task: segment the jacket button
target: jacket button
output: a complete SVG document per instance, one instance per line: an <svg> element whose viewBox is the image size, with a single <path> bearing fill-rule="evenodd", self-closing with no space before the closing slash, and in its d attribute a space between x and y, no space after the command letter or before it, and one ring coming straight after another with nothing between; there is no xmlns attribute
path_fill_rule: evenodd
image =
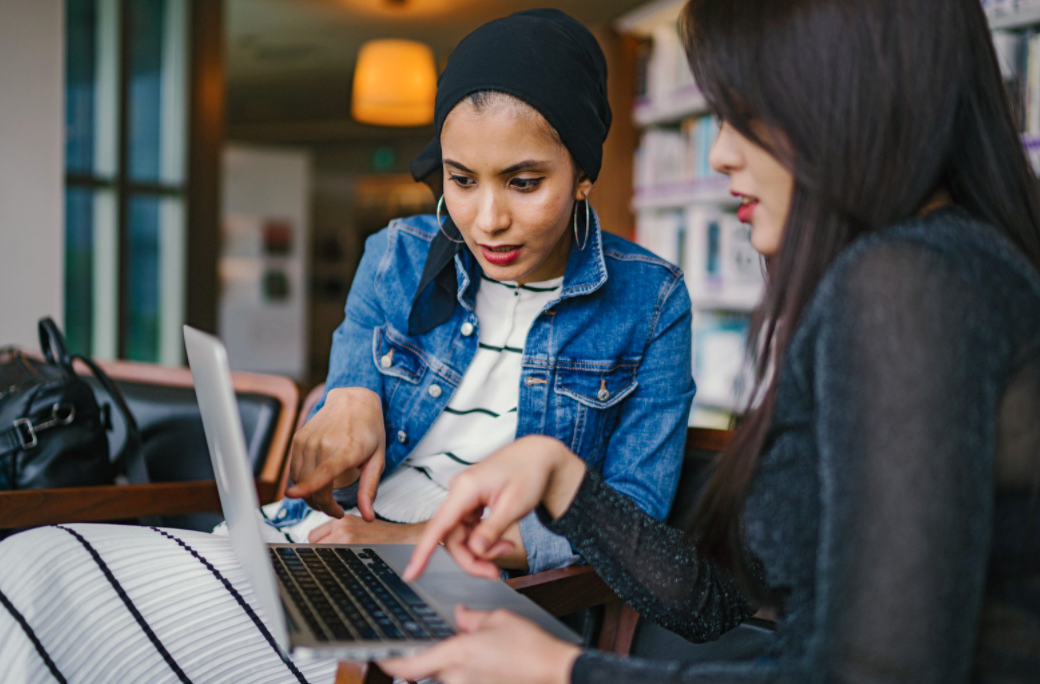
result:
<svg viewBox="0 0 1040 684"><path fill-rule="evenodd" d="M434 384L428 388L428 392L431 397L436 398L440 397L442 393L442 388L438 385Z"/></svg>
<svg viewBox="0 0 1040 684"><path fill-rule="evenodd" d="M597 396L600 401L606 401L610 396L610 392L606 388L602 388L598 391Z"/></svg>
<svg viewBox="0 0 1040 684"><path fill-rule="evenodd" d="M408 438L406 432L402 430L397 433L397 439L399 443L404 444L407 442Z"/></svg>
<svg viewBox="0 0 1040 684"><path fill-rule="evenodd" d="M389 368L392 364L392 357L389 353L381 357L380 363L383 368Z"/></svg>
<svg viewBox="0 0 1040 684"><path fill-rule="evenodd" d="M471 336L474 331L474 327L471 322L466 321L461 327L461 334L465 337Z"/></svg>

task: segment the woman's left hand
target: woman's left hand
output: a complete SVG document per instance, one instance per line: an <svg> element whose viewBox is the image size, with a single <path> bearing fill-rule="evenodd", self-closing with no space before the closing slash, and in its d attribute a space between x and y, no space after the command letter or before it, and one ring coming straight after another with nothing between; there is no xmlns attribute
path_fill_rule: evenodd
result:
<svg viewBox="0 0 1040 684"><path fill-rule="evenodd" d="M533 623L505 610L487 612L470 610L461 605L456 608L455 615L460 634L414 656L380 661L379 667L390 676L416 681L427 676L448 684L563 684L569 682L572 665L581 652L578 647L556 639Z"/></svg>
<svg viewBox="0 0 1040 684"><path fill-rule="evenodd" d="M401 524L376 520L370 523L358 516L348 514L339 519L333 519L315 528L308 536L309 543L343 544L415 544L420 537L425 527L425 523Z"/></svg>

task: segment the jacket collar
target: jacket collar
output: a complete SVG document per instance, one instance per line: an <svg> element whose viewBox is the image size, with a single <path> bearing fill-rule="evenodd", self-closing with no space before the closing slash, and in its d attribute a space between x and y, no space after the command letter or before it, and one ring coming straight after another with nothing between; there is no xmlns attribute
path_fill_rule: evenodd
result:
<svg viewBox="0 0 1040 684"><path fill-rule="evenodd" d="M597 213L592 209L591 214L591 225L585 248L581 250L572 242L568 257L560 299L564 299L589 294L601 288L608 278L603 251L602 233ZM460 304L470 311L474 310L477 288L482 271L476 259L468 249L462 248L455 254L455 265L458 283L457 299Z"/></svg>

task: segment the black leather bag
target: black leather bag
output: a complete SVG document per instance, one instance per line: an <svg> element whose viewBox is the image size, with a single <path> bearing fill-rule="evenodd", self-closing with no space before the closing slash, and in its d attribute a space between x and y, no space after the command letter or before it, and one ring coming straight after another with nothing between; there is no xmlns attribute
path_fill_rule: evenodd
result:
<svg viewBox="0 0 1040 684"><path fill-rule="evenodd" d="M0 350L0 490L12 490L112 484L125 479L137 482L146 481L139 458L140 438L136 423L119 390L103 371L89 358L68 353L64 337L52 319L44 318L39 321L39 339L46 362L37 362L13 347ZM126 427L124 444L114 459L109 456L108 433L111 429L110 413L113 409L120 412ZM99 404L89 384L73 370L73 360L84 362L112 402Z"/></svg>

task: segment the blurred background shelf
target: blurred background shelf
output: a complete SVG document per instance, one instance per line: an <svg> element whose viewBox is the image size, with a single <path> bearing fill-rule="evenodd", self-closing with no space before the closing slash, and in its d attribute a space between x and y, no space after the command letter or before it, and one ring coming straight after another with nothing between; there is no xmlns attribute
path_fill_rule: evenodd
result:
<svg viewBox="0 0 1040 684"><path fill-rule="evenodd" d="M633 120L639 126L648 126L658 124L678 122L685 118L701 115L708 112L708 104L703 94L695 85L689 85L678 90L660 95L652 99L644 97L637 101L633 110Z"/></svg>
<svg viewBox="0 0 1040 684"><path fill-rule="evenodd" d="M1027 28L1040 23L1040 3L1027 6L1003 12L993 11L986 12L991 30L1007 30Z"/></svg>

